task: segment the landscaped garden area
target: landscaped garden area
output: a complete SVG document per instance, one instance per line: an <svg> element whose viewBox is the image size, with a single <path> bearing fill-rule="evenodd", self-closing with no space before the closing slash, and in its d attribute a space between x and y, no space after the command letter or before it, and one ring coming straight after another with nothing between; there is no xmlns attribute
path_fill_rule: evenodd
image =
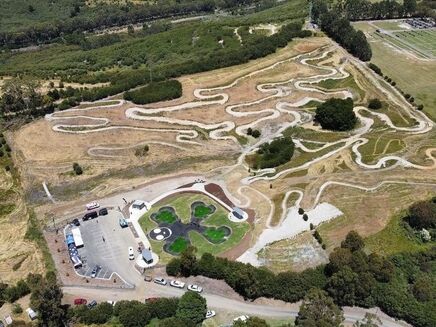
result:
<svg viewBox="0 0 436 327"><path fill-rule="evenodd" d="M247 222L236 223L228 220L228 211L218 203L205 195L199 194L191 194L185 193L165 199L154 205L150 211L140 218L139 222L145 233L148 235L153 251L159 255L161 261L166 262L174 256L178 255L191 244L197 248L199 256L206 251L215 254L224 252L232 248L239 243L248 231L250 227ZM168 237L160 240L156 238L153 231L166 228L170 229L172 234Z"/></svg>

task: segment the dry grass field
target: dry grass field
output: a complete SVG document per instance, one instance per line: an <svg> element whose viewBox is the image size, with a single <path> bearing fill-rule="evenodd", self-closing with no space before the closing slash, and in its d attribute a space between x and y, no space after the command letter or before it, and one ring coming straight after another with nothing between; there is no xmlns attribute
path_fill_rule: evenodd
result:
<svg viewBox="0 0 436 327"><path fill-rule="evenodd" d="M297 269L326 261L328 252L342 240L348 231L354 229L366 237L380 233L390 222L390 217L417 199L425 198L434 193L436 183L434 151L436 147L435 133L429 120L412 109L400 95L365 66L349 57L347 53L333 44L327 38L317 37L293 42L285 48L270 56L235 67L181 77L183 96L179 99L142 106L114 99L98 103L86 103L72 109L56 113L22 127L11 135L15 158L24 182L26 196L36 204L38 217L44 219L63 210L71 210L79 202L134 188L149 180L163 177L176 179L178 174L195 173L222 183L238 201L234 204L255 209L256 215L251 244L255 243L266 228L278 228L289 209L301 198L300 207L310 211L319 203L328 202L343 212L342 216L320 226L320 232L327 246L327 253L307 232L293 239L275 242L263 250L261 259L277 272L289 266ZM360 121L352 132L327 132L312 122L316 104L329 98L353 96ZM264 143L282 134L287 135L300 142L291 161L270 171L254 171L247 167L246 157ZM348 186L332 185L324 188L325 182L349 183L355 186L372 187L384 181L394 181L402 184L387 184L370 192ZM376 112L366 109L367 103L372 97L381 99L384 107ZM46 181L57 203L49 204L41 185ZM245 133L248 127L261 130L261 136L257 139ZM71 169L75 161L83 167L83 174L77 177ZM144 155L136 155L146 143L150 150ZM283 251L288 254L283 261L279 254ZM414 186L406 185L410 182L426 183ZM299 191L286 198L286 192ZM374 239L373 244L387 235Z"/></svg>

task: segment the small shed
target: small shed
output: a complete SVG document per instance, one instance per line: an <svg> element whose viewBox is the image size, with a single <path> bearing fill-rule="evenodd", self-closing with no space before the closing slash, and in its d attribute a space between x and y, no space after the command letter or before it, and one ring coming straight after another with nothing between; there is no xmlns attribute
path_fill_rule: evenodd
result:
<svg viewBox="0 0 436 327"><path fill-rule="evenodd" d="M147 205L145 201L139 200L135 200L132 205L133 210L134 209L141 210L145 208L147 209Z"/></svg>
<svg viewBox="0 0 436 327"><path fill-rule="evenodd" d="M142 257L144 261L148 264L154 263L153 262L153 257L151 251L147 250L149 249L144 249L142 252Z"/></svg>
<svg viewBox="0 0 436 327"><path fill-rule="evenodd" d="M28 315L31 320L35 320L37 317L37 315L35 311L31 308L27 308L26 311Z"/></svg>

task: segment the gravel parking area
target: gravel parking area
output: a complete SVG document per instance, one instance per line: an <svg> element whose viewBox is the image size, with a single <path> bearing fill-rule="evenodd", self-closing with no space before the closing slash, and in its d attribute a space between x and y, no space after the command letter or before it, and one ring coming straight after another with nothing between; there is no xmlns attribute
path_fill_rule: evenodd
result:
<svg viewBox="0 0 436 327"><path fill-rule="evenodd" d="M80 229L84 243L84 247L78 249L83 262L83 267L76 271L81 275L91 277L91 272L95 266L102 266L95 278L109 279L113 273L116 273L128 283L132 284L134 279L131 275L137 273L134 267L134 260L128 260L128 247L133 247L136 252L138 246L130 229L120 227L118 221L122 214L115 210L109 210L108 215L85 221L81 221Z"/></svg>

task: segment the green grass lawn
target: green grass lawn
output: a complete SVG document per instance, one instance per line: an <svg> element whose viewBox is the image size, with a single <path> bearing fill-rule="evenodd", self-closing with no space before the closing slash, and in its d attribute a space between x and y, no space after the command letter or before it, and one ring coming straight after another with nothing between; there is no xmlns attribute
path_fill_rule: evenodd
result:
<svg viewBox="0 0 436 327"><path fill-rule="evenodd" d="M401 252L417 252L431 247L433 243L422 243L417 236L407 230L403 225L402 218L405 214L403 212L394 216L385 228L381 231L365 239L366 246L369 251L378 253L382 255L390 255Z"/></svg>
<svg viewBox="0 0 436 327"><path fill-rule="evenodd" d="M210 214L213 210L209 207L204 205L197 205L194 209L194 216L197 218L204 218Z"/></svg>
<svg viewBox="0 0 436 327"><path fill-rule="evenodd" d="M177 219L176 215L175 215L172 211L168 210L163 209L165 210L160 210L155 217L156 220L162 223L166 223L170 224L175 222Z"/></svg>
<svg viewBox="0 0 436 327"><path fill-rule="evenodd" d="M219 227L220 228L210 227L204 231L204 235L213 243L221 243L224 239L226 235L226 231L225 228Z"/></svg>
<svg viewBox="0 0 436 327"><path fill-rule="evenodd" d="M185 238L181 237L179 237L169 246L169 250L174 253L176 253L178 254L182 252L188 247L189 243Z"/></svg>
<svg viewBox="0 0 436 327"><path fill-rule="evenodd" d="M426 61L414 59L402 54L383 43L383 39L371 37L370 41L374 40L377 42L370 42L373 56L371 61L381 68L384 74L388 76L397 83L397 86L405 92L411 94L415 99L415 103L420 104L424 104L424 112L430 116L436 122L436 92L433 91L436 89L436 79L433 77L436 70L436 61ZM357 28L371 32L372 37L375 30L369 24L360 22L360 24L354 24Z"/></svg>
<svg viewBox="0 0 436 327"><path fill-rule="evenodd" d="M349 77L342 79L330 79L324 80L319 83L313 85L317 85L320 87L328 90L345 89L350 89L355 92L355 94L359 96L362 100L365 96L365 91L360 88L356 83L353 76L351 74Z"/></svg>
<svg viewBox="0 0 436 327"><path fill-rule="evenodd" d="M222 232L218 227L225 226L231 229L231 233L226 241L218 244L214 244L205 238L205 236L193 231L189 232L189 237L191 244L197 248L199 257L206 252L214 254L218 254L228 250L237 245L249 230L250 226L247 222L237 223L231 222L228 218L228 212L219 204L207 196L200 194L181 194L176 197L171 197L155 204L151 210L140 218L139 222L143 230L147 233L159 225L150 218L152 213L157 212L162 206L169 206L174 207L179 218L190 217L191 205L194 202L200 201L208 205L213 204L217 210L212 214L206 215L202 222L203 225L210 228L209 235L211 240L219 240L223 239ZM153 251L159 255L160 261L164 263L170 260L172 256L163 250L164 242L150 240ZM180 252L173 251L175 254ZM180 240L179 243L184 242Z"/></svg>

